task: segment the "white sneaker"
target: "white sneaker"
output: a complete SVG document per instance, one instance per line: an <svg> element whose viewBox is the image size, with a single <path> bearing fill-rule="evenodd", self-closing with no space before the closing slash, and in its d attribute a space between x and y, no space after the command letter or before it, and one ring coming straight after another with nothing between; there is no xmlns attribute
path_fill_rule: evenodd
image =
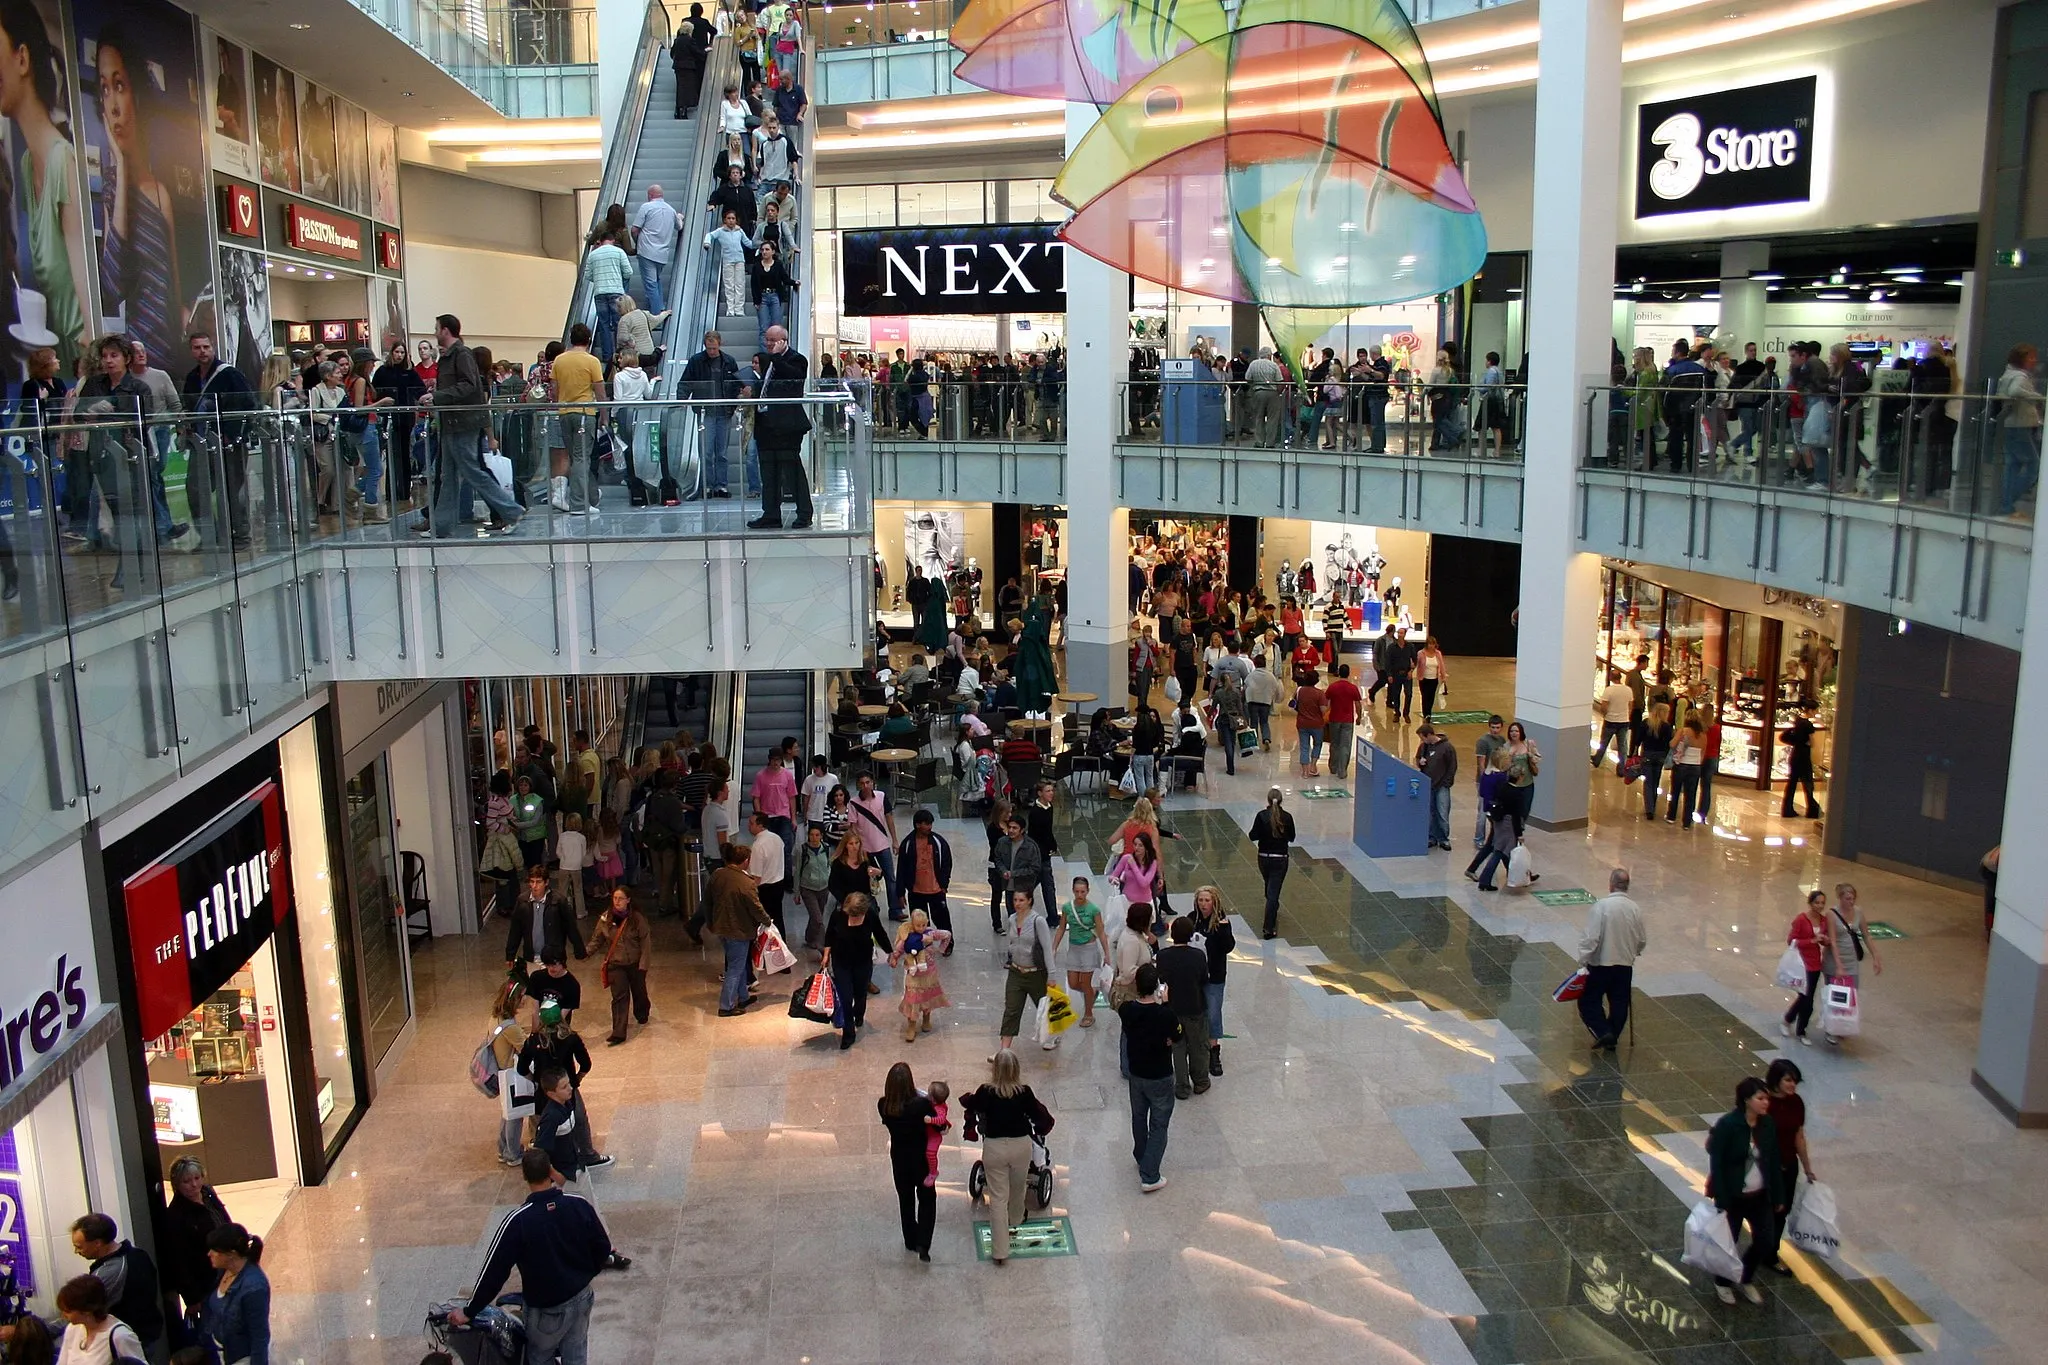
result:
<svg viewBox="0 0 2048 1365"><path fill-rule="evenodd" d="M1812 1040L1807 1034L1801 1033L1798 1037L1799 1042L1803 1045L1808 1046L1812 1046Z"/></svg>
<svg viewBox="0 0 2048 1365"><path fill-rule="evenodd" d="M1740 1292L1745 1299L1752 1304L1762 1304L1764 1297L1759 1289L1754 1283L1745 1283L1740 1286Z"/></svg>
<svg viewBox="0 0 2048 1365"><path fill-rule="evenodd" d="M1716 1295L1721 1303L1732 1306L1736 1301L1735 1293L1731 1287L1726 1285L1716 1285Z"/></svg>
<svg viewBox="0 0 2048 1365"><path fill-rule="evenodd" d="M1059 1045L1059 1038L1055 1038L1041 1044L1043 1051L1052 1051L1057 1049Z"/></svg>
<svg viewBox="0 0 2048 1365"><path fill-rule="evenodd" d="M1791 1025L1787 1022L1781 1021L1780 1031L1783 1036L1788 1037L1793 1036L1793 1031Z"/></svg>
<svg viewBox="0 0 2048 1365"><path fill-rule="evenodd" d="M1148 1193L1156 1192L1167 1184L1167 1179L1163 1176L1152 1182L1141 1182L1140 1188L1141 1192ZM1732 1298L1728 1301L1733 1302Z"/></svg>

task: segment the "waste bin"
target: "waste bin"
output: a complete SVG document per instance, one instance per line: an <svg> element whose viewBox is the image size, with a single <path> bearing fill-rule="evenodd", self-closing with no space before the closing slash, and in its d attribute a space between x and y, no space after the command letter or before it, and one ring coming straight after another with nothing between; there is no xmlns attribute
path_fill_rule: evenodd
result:
<svg viewBox="0 0 2048 1365"><path fill-rule="evenodd" d="M688 842L682 846L681 855L682 859L680 896L682 913L687 919L695 920L703 900L702 883L702 843Z"/></svg>

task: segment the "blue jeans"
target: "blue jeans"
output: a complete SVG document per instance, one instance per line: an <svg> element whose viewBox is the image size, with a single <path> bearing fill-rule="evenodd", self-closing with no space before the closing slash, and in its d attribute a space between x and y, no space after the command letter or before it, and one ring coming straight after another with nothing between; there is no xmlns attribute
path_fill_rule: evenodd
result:
<svg viewBox="0 0 2048 1365"><path fill-rule="evenodd" d="M1324 736L1322 729L1305 729L1298 729L1299 762L1304 768L1312 765L1319 760L1322 752Z"/></svg>
<svg viewBox="0 0 2048 1365"><path fill-rule="evenodd" d="M1452 791L1450 787L1432 788L1428 832L1428 839L1431 846L1443 845L1448 846L1450 842L1450 815L1452 803Z"/></svg>
<svg viewBox="0 0 2048 1365"><path fill-rule="evenodd" d="M1661 779L1666 760L1663 756L1653 758L1644 754L1641 778L1646 818L1655 818Z"/></svg>
<svg viewBox="0 0 2048 1365"><path fill-rule="evenodd" d="M1219 1042L1222 1036L1223 1005L1226 982L1204 982L1204 990L1210 1034L1212 1044Z"/></svg>
<svg viewBox="0 0 2048 1365"><path fill-rule="evenodd" d="M384 466L380 433L376 422L372 420L356 438L361 454L361 467L356 483L357 489L366 504L375 505L379 502L384 472Z"/></svg>
<svg viewBox="0 0 2048 1365"><path fill-rule="evenodd" d="M1141 1181L1150 1184L1160 1180L1160 1168L1168 1138L1168 1129L1175 1102L1173 1077L1169 1074L1163 1077L1143 1078L1132 1075L1128 1081L1132 1120L1133 1150Z"/></svg>
<svg viewBox="0 0 2048 1365"><path fill-rule="evenodd" d="M590 459L594 437L595 415L588 412L564 410L558 416L566 457L566 503L569 511L580 513L591 506L594 489Z"/></svg>
<svg viewBox="0 0 2048 1365"><path fill-rule="evenodd" d="M164 473L164 468L172 440L172 432L168 426L153 426L148 429L150 454L149 465L150 490L158 540L168 538L173 522L168 505Z"/></svg>
<svg viewBox="0 0 2048 1365"><path fill-rule="evenodd" d="M442 431L433 486L431 528L435 537L448 538L455 534L459 518L469 509L473 498L481 497L493 515L504 522L516 525L524 512L481 463L481 443L484 431L481 426L472 429Z"/></svg>
<svg viewBox="0 0 2048 1365"><path fill-rule="evenodd" d="M764 289L762 296L757 305L760 346L764 352L767 348L766 332L770 327L784 325L787 314L786 301L772 291Z"/></svg>
<svg viewBox="0 0 2048 1365"><path fill-rule="evenodd" d="M643 254L638 257L640 277L645 296L642 301L648 312L657 314L663 311L663 305L667 300L665 275L669 262L653 261Z"/></svg>
<svg viewBox="0 0 2048 1365"><path fill-rule="evenodd" d="M1492 880L1494 871L1506 864L1509 854L1496 847L1488 847L1478 875L1479 886L1487 891L1493 889Z"/></svg>
<svg viewBox="0 0 2048 1365"><path fill-rule="evenodd" d="M703 438L704 487L706 491L721 490L727 488L728 466L726 454L733 413L731 408L704 409L701 414Z"/></svg>
<svg viewBox="0 0 2048 1365"><path fill-rule="evenodd" d="M564 1304L548 1308L527 1307L523 1314L528 1358L537 1362L552 1362L558 1358L562 1365L588 1365L587 1336L594 1295L593 1288L587 1287Z"/></svg>
<svg viewBox="0 0 2048 1365"><path fill-rule="evenodd" d="M591 350L599 359L606 372L610 372L616 348L617 304L620 294L608 293L594 295L596 319L592 329L593 337Z"/></svg>
<svg viewBox="0 0 2048 1365"><path fill-rule="evenodd" d="M2041 428L2007 425L2003 431L2004 469L1998 508L2000 516L2012 513L2020 501L2033 492L2038 479L2041 457Z"/></svg>
<svg viewBox="0 0 2048 1365"><path fill-rule="evenodd" d="M1367 418L1370 430L1370 449L1375 452L1385 451L1387 442L1387 434L1385 418L1388 397L1384 391L1375 393L1369 391L1366 396Z"/></svg>
<svg viewBox="0 0 2048 1365"><path fill-rule="evenodd" d="M728 938L723 940L724 970L718 1007L727 1010L736 1008L746 1000L749 989L751 938Z"/></svg>
<svg viewBox="0 0 2048 1365"><path fill-rule="evenodd" d="M1156 756L1151 754L1134 754L1131 758L1131 769L1138 794L1142 795L1156 785Z"/></svg>
<svg viewBox="0 0 2048 1365"><path fill-rule="evenodd" d="M1270 703L1247 703L1250 723L1258 735L1262 744L1270 745L1271 737L1270 719L1272 707Z"/></svg>
<svg viewBox="0 0 2048 1365"><path fill-rule="evenodd" d="M884 849L875 852L871 855L883 873L885 881L887 907L893 913L899 905L900 901L895 869L893 849Z"/></svg>
<svg viewBox="0 0 2048 1365"><path fill-rule="evenodd" d="M1592 757L1592 766L1597 769L1604 761L1610 742L1613 742L1618 765L1626 759L1633 730L1629 721L1603 721L1600 745Z"/></svg>

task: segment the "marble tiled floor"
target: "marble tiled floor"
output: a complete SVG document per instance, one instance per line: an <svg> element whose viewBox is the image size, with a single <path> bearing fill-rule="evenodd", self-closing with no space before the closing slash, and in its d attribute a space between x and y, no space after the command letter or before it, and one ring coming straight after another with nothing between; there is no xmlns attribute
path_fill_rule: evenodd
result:
<svg viewBox="0 0 2048 1365"><path fill-rule="evenodd" d="M614 1167L595 1176L597 1198L634 1269L600 1281L592 1359L607 1362L1096 1360L1182 1362L1341 1358L1392 1362L2034 1360L2048 1320L2044 1137L2011 1129L1968 1086L1983 956L1978 898L1823 859L1810 821L1782 822L1754 793L1722 792L1711 831L1643 825L1619 784L1601 777L1590 829L1532 838L1545 888L1599 887L1614 861L1631 865L1653 942L1638 974L1636 1038L1609 1061L1590 1056L1572 1010L1549 1002L1584 910L1476 893L1457 854L1373 863L1348 847L1349 802L1291 799L1303 832L1277 941L1243 935L1226 1002L1226 1074L1207 1095L1176 1108L1165 1191L1137 1192L1112 1021L1025 1056L1027 1077L1055 1111L1056 1210L1071 1216L1080 1255L995 1268L974 1261L965 1186L970 1150L947 1146L933 1264L904 1258L874 1101L889 1063L907 1059L920 1079L977 1084L1001 1005L977 868L980 826L943 822L964 868L954 890L962 947L944 971L954 1003L935 1033L904 1045L881 998L876 1027L852 1052L774 1007L735 1021L713 1018L716 963L664 922L654 971L655 1022L623 1048L598 1047L586 1095ZM495 1110L464 1079L497 965L474 941L442 939L416 956L420 1033L324 1186L294 1196L270 1250L280 1361L417 1361L424 1309L469 1284L492 1226L520 1189L494 1162ZM1769 1282L1766 1306L1725 1308L1677 1258L1709 1120L1775 1052L1773 964L1803 885L1856 880L1868 910L1911 936L1882 946L1888 971L1867 983L1866 1034L1840 1050L1794 1048L1807 1074L1815 1166L1841 1197L1846 1248L1833 1264L1790 1254L1798 1278ZM1269 781L1295 786L1277 749L1171 805L1170 883L1178 896L1213 880L1237 911L1257 916L1257 881L1241 831ZM1085 795L1068 801L1061 836L1066 858L1097 867L1120 805ZM1459 660L1458 707L1485 710L1509 699L1505 666ZM1471 808L1462 786L1453 829L1469 834Z"/></svg>

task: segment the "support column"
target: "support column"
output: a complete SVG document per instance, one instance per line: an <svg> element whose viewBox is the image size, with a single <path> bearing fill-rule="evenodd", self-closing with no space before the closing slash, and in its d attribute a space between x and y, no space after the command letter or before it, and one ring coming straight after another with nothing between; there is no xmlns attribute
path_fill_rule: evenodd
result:
<svg viewBox="0 0 2048 1365"><path fill-rule="evenodd" d="M1587 385L1608 383L1619 187L1622 0L1581 0L1544 6L1540 18L1541 65L1537 92L1528 346L1531 364L1516 672L1516 715L1546 757L1531 816L1544 829L1583 826L1588 808L1590 732L1599 559L1577 549L1576 471L1588 432Z"/></svg>
<svg viewBox="0 0 2048 1365"><path fill-rule="evenodd" d="M1068 311L1066 315L1066 423L1068 607L1065 653L1067 689L1096 693L1106 705L1124 705L1129 695L1128 513L1117 498L1114 453L1119 383L1126 377L1130 276L1070 248L1065 253ZM1091 104L1067 105L1066 146L1070 152L1099 116Z"/></svg>
<svg viewBox="0 0 2048 1365"><path fill-rule="evenodd" d="M620 118L645 17L645 9L629 4L595 6L598 74L597 109L600 121L600 147L609 149ZM665 118L672 110L656 111Z"/></svg>
<svg viewBox="0 0 2048 1365"><path fill-rule="evenodd" d="M1720 317L1717 333L1733 338L1739 356L1743 343L1760 343L1764 335L1767 282L1750 278L1754 273L1767 270L1769 263L1769 243L1762 241L1733 241L1723 243L1721 250Z"/></svg>
<svg viewBox="0 0 2048 1365"><path fill-rule="evenodd" d="M2048 906L2040 891L2048 882L2048 842L2041 839L2041 812L2048 807L2048 773L2038 763L2014 762L2008 771L1994 931L1990 939L1973 1084L2009 1119L2024 1127L2048 1127ZM2048 702L2048 644L2048 599L2048 538L2035 523L2024 637L2038 644L2021 655L2015 711L2016 716L2037 715Z"/></svg>

